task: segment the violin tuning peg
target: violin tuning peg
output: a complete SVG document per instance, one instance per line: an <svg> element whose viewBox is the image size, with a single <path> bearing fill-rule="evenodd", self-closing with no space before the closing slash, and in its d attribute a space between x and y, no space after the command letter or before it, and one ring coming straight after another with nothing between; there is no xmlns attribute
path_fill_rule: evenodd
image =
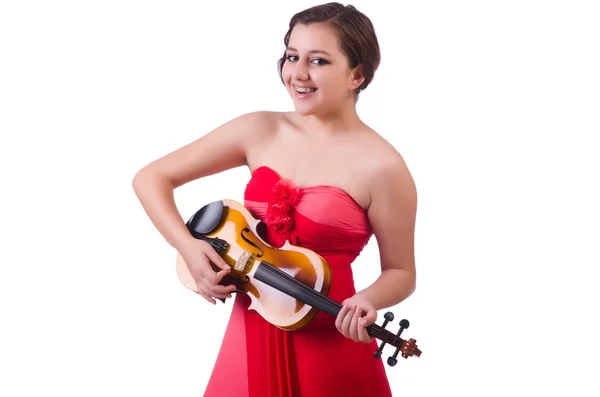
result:
<svg viewBox="0 0 600 397"><path fill-rule="evenodd" d="M374 356L377 360L378 359L381 357L382 353L382 349L385 342L382 342L381 344L374 354Z"/></svg>
<svg viewBox="0 0 600 397"><path fill-rule="evenodd" d="M398 346L395 351L393 355L389 357L387 361L388 365L393 366L397 364L397 357L401 349ZM400 327L397 333L398 338L401 334L402 334L403 330L408 328L410 324L408 320L406 319L402 319L399 323Z"/></svg>
<svg viewBox="0 0 600 397"><path fill-rule="evenodd" d="M389 321L393 321L394 319L394 315L393 313L388 311L388 312L385 313L384 316L385 321L383 327L385 327L385 326Z"/></svg>
<svg viewBox="0 0 600 397"><path fill-rule="evenodd" d="M402 330L409 328L410 324L408 320L406 319L402 319L399 324Z"/></svg>
<svg viewBox="0 0 600 397"><path fill-rule="evenodd" d="M384 315L384 322L381 328L385 328L388 323L389 322L394 320L394 315L393 313L388 311ZM382 341L379 347L376 351L374 355L375 358L378 359L381 357L382 351L386 343L385 341Z"/></svg>
<svg viewBox="0 0 600 397"><path fill-rule="evenodd" d="M394 320L394 314L391 312L386 312L384 315L384 322L382 326L384 329L388 323L389 322Z"/></svg>

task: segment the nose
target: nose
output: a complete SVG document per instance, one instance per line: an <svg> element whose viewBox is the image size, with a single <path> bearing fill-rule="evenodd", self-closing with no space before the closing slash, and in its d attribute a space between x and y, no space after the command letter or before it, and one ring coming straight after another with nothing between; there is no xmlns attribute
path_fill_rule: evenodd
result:
<svg viewBox="0 0 600 397"><path fill-rule="evenodd" d="M309 76L308 75L308 66L303 62L296 62L294 65L294 71L293 75L296 80L307 80Z"/></svg>

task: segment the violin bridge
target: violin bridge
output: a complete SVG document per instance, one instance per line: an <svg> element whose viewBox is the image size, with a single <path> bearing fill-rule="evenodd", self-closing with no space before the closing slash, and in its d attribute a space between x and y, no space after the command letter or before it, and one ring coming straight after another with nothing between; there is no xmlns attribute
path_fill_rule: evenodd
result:
<svg viewBox="0 0 600 397"><path fill-rule="evenodd" d="M235 271L246 272L247 270L247 265L249 260L252 256L252 255L249 251L245 250L244 250L240 256L238 258L234 267Z"/></svg>

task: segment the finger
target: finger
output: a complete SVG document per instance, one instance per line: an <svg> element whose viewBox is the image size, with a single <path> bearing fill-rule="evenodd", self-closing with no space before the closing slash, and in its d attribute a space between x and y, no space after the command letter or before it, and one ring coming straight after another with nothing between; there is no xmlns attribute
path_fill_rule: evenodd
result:
<svg viewBox="0 0 600 397"><path fill-rule="evenodd" d="M342 334L346 336L346 337L350 337L350 326L353 316L355 309L354 307L350 307L343 320L342 321L341 330Z"/></svg>
<svg viewBox="0 0 600 397"><path fill-rule="evenodd" d="M225 286L218 284L213 284L213 280L209 278L205 278L201 280L202 285L201 286L201 287L204 293L209 296L217 296L226 293L228 293L229 286Z"/></svg>
<svg viewBox="0 0 600 397"><path fill-rule="evenodd" d="M218 299L228 299L232 297L232 295L228 293L224 294L211 294L211 297Z"/></svg>
<svg viewBox="0 0 600 397"><path fill-rule="evenodd" d="M211 245L205 252L210 261L223 270L231 270L231 268L225 261L215 250Z"/></svg>
<svg viewBox="0 0 600 397"><path fill-rule="evenodd" d="M342 324L347 312L348 312L349 308L347 305L343 305L342 309L341 309L336 318L335 325L339 332L340 331L341 333L342 328Z"/></svg>
<svg viewBox="0 0 600 397"><path fill-rule="evenodd" d="M367 332L367 327L374 322L373 315L370 310L369 313L363 317L359 318L358 326L357 329L358 337L360 341L366 343L370 342L374 338Z"/></svg>
<svg viewBox="0 0 600 397"><path fill-rule="evenodd" d="M373 339L372 338L368 333L365 327L359 324L357 328L358 339L360 342L367 343L371 341Z"/></svg>
<svg viewBox="0 0 600 397"><path fill-rule="evenodd" d="M359 341L358 329L359 325L358 325L360 317L362 310L357 306L352 315L349 327L349 334L351 339L355 341Z"/></svg>
<svg viewBox="0 0 600 397"><path fill-rule="evenodd" d="M229 291L229 288L224 289L226 290L218 290L220 291L211 290L210 295L210 296L215 298L224 299L231 298L232 296L232 292Z"/></svg>
<svg viewBox="0 0 600 397"><path fill-rule="evenodd" d="M216 305L216 301L210 297L205 288L199 288L198 290L198 294L200 295L211 304Z"/></svg>
<svg viewBox="0 0 600 397"><path fill-rule="evenodd" d="M232 293L232 292L236 290L236 286L234 285L222 285L218 284L210 287L211 294L223 294L227 295Z"/></svg>
<svg viewBox="0 0 600 397"><path fill-rule="evenodd" d="M374 338L374 337L368 334L367 327L376 322L377 317L377 313L375 309L371 308L368 312L364 317L360 318L358 329L359 338L361 342L367 343L371 342Z"/></svg>
<svg viewBox="0 0 600 397"><path fill-rule="evenodd" d="M361 326L366 328L368 326L372 324L376 321L377 317L377 313L375 309L370 309L366 315L361 319L360 324Z"/></svg>
<svg viewBox="0 0 600 397"><path fill-rule="evenodd" d="M229 268L218 271L220 272L215 273L214 284L219 284L223 278L231 272L231 268L227 267Z"/></svg>

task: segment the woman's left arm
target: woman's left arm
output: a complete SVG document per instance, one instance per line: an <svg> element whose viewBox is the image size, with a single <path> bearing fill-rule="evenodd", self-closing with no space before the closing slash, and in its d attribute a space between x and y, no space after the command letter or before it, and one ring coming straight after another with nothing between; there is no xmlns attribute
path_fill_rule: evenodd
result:
<svg viewBox="0 0 600 397"><path fill-rule="evenodd" d="M382 273L372 285L358 293L365 298L378 310L396 305L404 300L414 292L416 285L416 271L414 249L414 237L417 206L417 195L415 183L403 159L399 155L371 179L371 200L368 212L369 219L378 244Z"/></svg>
<svg viewBox="0 0 600 397"><path fill-rule="evenodd" d="M374 283L342 302L343 307L336 321L336 326L342 334L354 340L367 343L372 340L365 328L376 321L378 310L396 305L412 294L416 286L416 270L414 252L414 237L417 203L417 195L415 183L402 157L398 155L372 177L369 178L371 197L368 213L369 220L378 243L382 273Z"/></svg>

